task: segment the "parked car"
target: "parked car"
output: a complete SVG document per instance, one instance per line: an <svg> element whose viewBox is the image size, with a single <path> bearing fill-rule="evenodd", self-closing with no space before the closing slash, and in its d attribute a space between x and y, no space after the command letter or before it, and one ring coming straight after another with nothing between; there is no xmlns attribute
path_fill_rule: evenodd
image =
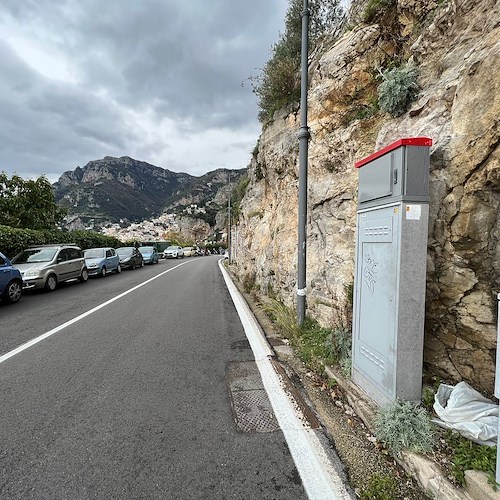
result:
<svg viewBox="0 0 500 500"><path fill-rule="evenodd" d="M145 264L153 264L158 263L159 259L159 257L155 247L153 246L142 246L138 248L139 252L142 254L144 261Z"/></svg>
<svg viewBox="0 0 500 500"><path fill-rule="evenodd" d="M194 247L189 246L183 248L183 252L185 257L193 256L195 255L195 251Z"/></svg>
<svg viewBox="0 0 500 500"><path fill-rule="evenodd" d="M120 273L121 269L120 260L114 248L108 247L103 247L101 248L93 248L85 250L84 253L85 260L89 276L96 276L103 277L112 272Z"/></svg>
<svg viewBox="0 0 500 500"><path fill-rule="evenodd" d="M117 255L118 253L121 268L124 269L131 268L129 269L134 269L137 267L144 267L144 260L142 255L137 248L133 247L121 247L116 250Z"/></svg>
<svg viewBox="0 0 500 500"><path fill-rule="evenodd" d="M164 252L164 257L165 259L172 258L182 258L184 257L184 253L182 247L174 245L175 246L170 246L165 249Z"/></svg>
<svg viewBox="0 0 500 500"><path fill-rule="evenodd" d="M23 284L21 272L13 266L11 262L4 254L0 252L0 299L9 303L15 303L19 301L22 295L22 286Z"/></svg>
<svg viewBox="0 0 500 500"><path fill-rule="evenodd" d="M58 283L78 279L82 282L88 281L88 273L82 250L78 246L67 244L56 244L31 247L21 252L12 259L12 264L20 270L23 281L23 288L28 289L38 289L45 288L48 292L57 289Z"/></svg>

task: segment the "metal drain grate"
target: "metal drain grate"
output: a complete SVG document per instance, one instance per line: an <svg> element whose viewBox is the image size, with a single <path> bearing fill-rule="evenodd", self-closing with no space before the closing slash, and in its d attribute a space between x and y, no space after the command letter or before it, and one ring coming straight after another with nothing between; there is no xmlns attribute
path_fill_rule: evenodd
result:
<svg viewBox="0 0 500 500"><path fill-rule="evenodd" d="M237 427L242 432L273 432L280 429L274 414L268 397L264 389L259 390L250 390L233 392L232 394Z"/></svg>
<svg viewBox="0 0 500 500"><path fill-rule="evenodd" d="M226 371L226 375L232 401L232 405L234 417L237 427L240 432L273 432L280 429L274 414L272 407L267 394L264 388L257 365L253 362L233 362L228 364Z"/></svg>

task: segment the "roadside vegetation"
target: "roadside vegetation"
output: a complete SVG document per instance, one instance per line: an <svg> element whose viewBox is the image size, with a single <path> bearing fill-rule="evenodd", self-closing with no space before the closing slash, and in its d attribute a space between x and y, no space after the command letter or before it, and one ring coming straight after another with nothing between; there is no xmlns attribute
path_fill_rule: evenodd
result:
<svg viewBox="0 0 500 500"><path fill-rule="evenodd" d="M51 184L44 175L34 180L25 180L15 174L11 178L4 172L0 172L0 248L7 256L13 256L29 246L60 243L73 243L84 249L87 248L104 246L117 247L123 245L118 239L89 231L65 231L58 229L58 225L67 213L56 204Z"/></svg>
<svg viewBox="0 0 500 500"><path fill-rule="evenodd" d="M271 57L262 69L259 75L250 78L254 93L258 96L259 114L259 120L263 123L267 123L273 119L274 112L284 107L297 104L300 98L301 27L302 21L303 0L289 0L289 6L285 18L285 29L278 41L271 49ZM343 11L340 6L340 0L309 0L309 7L310 14L309 23L309 48L312 52L327 35L332 33L339 24L343 18Z"/></svg>
<svg viewBox="0 0 500 500"><path fill-rule="evenodd" d="M247 175L240 177L238 183L234 187L232 191L231 198L231 213L232 223L238 223L241 209L241 204L242 200L245 195L250 179Z"/></svg>
<svg viewBox="0 0 500 500"><path fill-rule="evenodd" d="M435 390L430 387L424 387L422 404L397 400L378 409L373 424L374 439L377 449L388 455L396 456L402 451L410 451L430 456L443 468L444 475L455 485L465 486L465 470L473 469L486 472L491 486L495 486L496 448L476 444L454 432L437 427L431 420L435 415L432 409ZM332 393L335 401L341 395L337 380L329 378L324 371L327 366L333 367L339 374L348 380L351 369L351 329L344 326L329 328L321 327L314 319L307 317L302 325L298 326L296 311L275 298L268 297L264 299L259 292L259 298L266 313L282 337L287 340L298 358L318 381L316 382L322 389ZM360 498L371 499L394 499L395 480L391 476L380 474L371 475L366 485L359 491ZM259 289L254 274L250 274L241 282L246 293L255 294ZM344 402L339 406L345 406Z"/></svg>
<svg viewBox="0 0 500 500"><path fill-rule="evenodd" d="M285 29L278 41L271 49L271 56L258 75L250 78L253 90L258 98L259 119L264 125L273 120L274 112L287 108L295 110L299 108L300 98L301 30L303 0L289 0L289 5L285 18ZM381 111L386 112L395 117L402 115L417 96L420 89L417 82L419 74L418 67L408 63L404 56L400 55L395 58L388 56L381 62L379 67L372 68L373 80L364 88L358 88L345 104L349 107L341 121L348 126L352 121L369 119ZM346 24L346 16L338 0L309 0L309 49L312 54L321 44L332 43L344 32L353 27ZM396 0L368 0L365 4L360 16L361 22L369 24L378 23L382 25L382 37L398 54L403 54L403 38L400 34L395 13Z"/></svg>
<svg viewBox="0 0 500 500"><path fill-rule="evenodd" d="M375 421L375 433L378 440L392 452L397 452L403 450L407 450L419 453L428 453L432 451L436 440L436 429L432 422L429 414L425 408L419 404L398 399L381 408L377 414Z"/></svg>
<svg viewBox="0 0 500 500"><path fill-rule="evenodd" d="M292 308L288 307L278 300L272 299L263 304L266 312L276 325L281 335L289 341L291 345L296 351L298 356L308 368L322 375L327 365L335 366L345 373L345 367L350 366L351 352L351 334L348 328L340 326L329 328L322 327L312 318L306 317L302 325L298 326L296 311Z"/></svg>
<svg viewBox="0 0 500 500"><path fill-rule="evenodd" d="M44 229L53 229L60 223L67 213L56 204L51 184L45 176L41 176L34 180L25 180L16 174L10 177L4 172L0 172L0 224L16 228L33 229L37 230Z"/></svg>
<svg viewBox="0 0 500 500"><path fill-rule="evenodd" d="M73 243L83 249L98 247L111 247L116 248L124 245L121 241L113 237L103 235L90 231L65 231L54 229L32 230L34 229L21 229L0 225L0 249L7 255L12 257L26 248L31 246L61 243Z"/></svg>

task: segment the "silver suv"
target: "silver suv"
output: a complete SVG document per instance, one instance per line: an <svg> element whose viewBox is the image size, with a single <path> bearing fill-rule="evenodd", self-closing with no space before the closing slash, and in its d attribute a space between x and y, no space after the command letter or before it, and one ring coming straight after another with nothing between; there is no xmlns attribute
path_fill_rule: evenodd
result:
<svg viewBox="0 0 500 500"><path fill-rule="evenodd" d="M37 289L44 288L48 291L54 291L59 283L75 279L85 282L88 280L88 274L82 250L77 245L63 244L58 245L46 245L28 248L17 255L12 259L12 263L21 273L23 280L23 289Z"/></svg>

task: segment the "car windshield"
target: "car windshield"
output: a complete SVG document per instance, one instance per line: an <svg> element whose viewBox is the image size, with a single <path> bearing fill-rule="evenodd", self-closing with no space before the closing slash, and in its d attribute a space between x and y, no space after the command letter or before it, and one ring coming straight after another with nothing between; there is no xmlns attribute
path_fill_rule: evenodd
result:
<svg viewBox="0 0 500 500"><path fill-rule="evenodd" d="M154 251L154 247L149 246L145 246L143 247L139 247L139 251L142 253L153 253Z"/></svg>
<svg viewBox="0 0 500 500"><path fill-rule="evenodd" d="M34 263L51 262L57 252L57 248L34 248L25 250L12 259L12 262L17 264Z"/></svg>
<svg viewBox="0 0 500 500"><path fill-rule="evenodd" d="M119 255L123 256L124 255L129 255L132 253L133 249L132 247L124 247L116 249L116 253Z"/></svg>
<svg viewBox="0 0 500 500"><path fill-rule="evenodd" d="M179 248L176 246L170 246L166 249L167 251L171 250L169 251L173 250L177 250Z"/></svg>
<svg viewBox="0 0 500 500"><path fill-rule="evenodd" d="M94 248L96 249L91 249L85 250L84 255L85 258L88 259L96 258L100 258L104 257L104 253L105 249L99 248Z"/></svg>

